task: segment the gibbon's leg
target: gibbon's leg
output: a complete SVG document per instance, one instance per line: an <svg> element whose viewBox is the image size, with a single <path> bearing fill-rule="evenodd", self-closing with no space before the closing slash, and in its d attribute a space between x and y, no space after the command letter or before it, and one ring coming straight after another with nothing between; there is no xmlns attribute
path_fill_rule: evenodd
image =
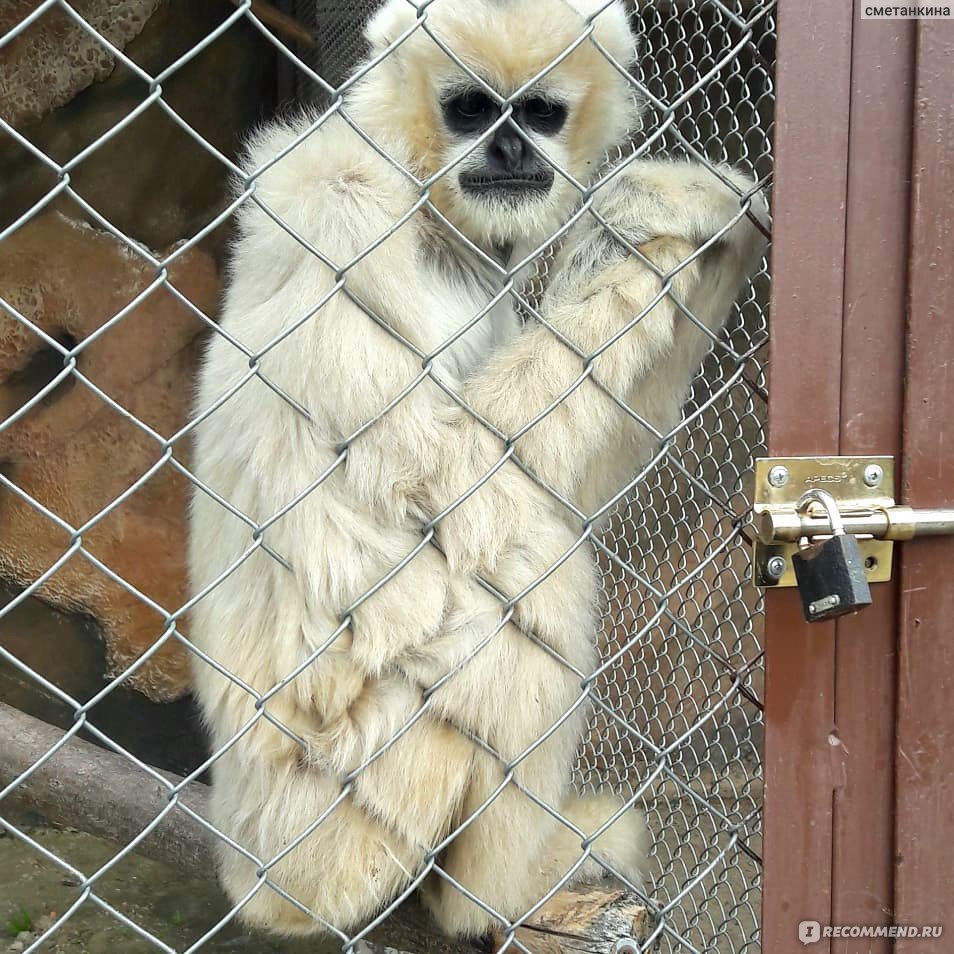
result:
<svg viewBox="0 0 954 954"><path fill-rule="evenodd" d="M593 854L574 875L573 882L596 882L606 877L608 872L602 862L635 885L641 884L646 873L645 866L650 846L649 832L642 813L631 807L623 812L593 842ZM583 795L571 793L564 801L559 814L588 837L598 831L620 811L623 802L614 795L602 793ZM555 884L579 858L581 851L581 838L565 825L558 828L552 852L544 856L543 880L548 884ZM549 863L553 868L548 872L545 867Z"/></svg>
<svg viewBox="0 0 954 954"><path fill-rule="evenodd" d="M420 689L398 674L389 674L376 679L367 679L358 697L334 719L325 719L317 729L303 732L308 748L307 762L341 780L351 780L353 802L424 856L447 834L468 786L474 746L453 727L439 718L436 708L424 701Z"/></svg>
<svg viewBox="0 0 954 954"><path fill-rule="evenodd" d="M199 690L213 729L213 744L217 749L239 736L220 754L213 767L209 818L220 831L267 867L267 878L312 913L303 912L267 884L261 884L241 909L240 916L245 922L286 933L310 933L325 927L312 914L343 931L368 919L407 885L422 866L422 851L401 834L356 805L352 792L340 799L344 787L338 774L311 763L298 740L315 721L314 713L300 710L285 690L274 695L266 705L267 713L290 732L261 717L243 734L238 729L257 714L253 698L219 673L199 673ZM241 903L263 878L257 864L225 842L216 841L221 882L232 903ZM308 830L325 812L329 812L314 830ZM277 863L271 864L286 848L289 852Z"/></svg>
<svg viewBox="0 0 954 954"><path fill-rule="evenodd" d="M464 826L447 848L440 865L449 876L505 917L512 917L529 907L547 888L534 873L552 853L557 825L547 811L516 786L520 785L553 810L561 807L569 790L572 760L581 738L585 708L573 709L581 694L579 679L508 624L432 697L438 713L472 734L494 751L476 744L467 793L456 821ZM440 875L431 878L425 895L439 925L452 935L478 936L499 923ZM467 633L453 632L446 638L467 640Z"/></svg>
<svg viewBox="0 0 954 954"><path fill-rule="evenodd" d="M551 806L558 806L565 793L586 707L582 680L595 667L596 651L592 635L596 623L592 616L569 648L565 662L504 619L503 608L471 581L461 578L452 584L446 626L441 635L425 647L418 647L397 662L407 678L422 688L435 717L444 720L490 748L502 764L512 764L516 779ZM534 757L522 758L541 740Z"/></svg>
<svg viewBox="0 0 954 954"><path fill-rule="evenodd" d="M288 933L321 931L323 921L343 931L362 926L423 872L429 852L445 837L459 808L471 775L474 747L457 730L425 713L398 737L399 731L420 708L420 691L396 675L378 680L365 680L353 699L342 701L340 713L319 719L314 711L302 708L287 687L268 699L267 711L288 733L262 717L223 752L213 769L211 820L223 833L267 866L288 848L282 860L268 868L268 879L317 916L317 921L264 884L241 910L244 921ZM255 864L228 844L218 844L222 884L233 903L241 902L262 877ZM228 682L220 699L235 727L255 714L255 704L245 691ZM337 673L328 673L329 680L347 682L350 665L341 658ZM216 725L215 744L228 742L226 725ZM380 756L361 768L370 756L391 740Z"/></svg>
<svg viewBox="0 0 954 954"><path fill-rule="evenodd" d="M310 587L306 574L293 574L260 550L204 597L192 611L191 626L205 652L227 669L232 678L201 661L194 662L195 685L216 751L225 750L214 768L211 804L213 824L266 865L289 847L288 855L269 870L269 878L324 920L343 930L365 923L423 870L428 852L446 836L470 778L471 744L451 728L425 713L389 748L351 779L347 777L397 735L421 711L421 691L393 671L374 674L361 666L372 656L370 644L356 651L355 645L381 639L380 660L396 650L389 640L401 618L385 607L351 617L355 632L345 628L332 643L327 640L336 629L335 595ZM264 884L243 909L245 920L288 933L320 930L321 926ZM258 884L257 865L230 846L219 847L223 886L235 904ZM193 515L202 529L211 531L217 503L196 501ZM334 567L325 573L356 571L358 587L366 587L359 553L352 568ZM365 527L365 558L374 558L370 529ZM193 557L198 562L206 549L193 540ZM420 603L426 590L417 589L418 617L426 616ZM308 830L328 808L330 812L312 832ZM347 549L337 551L339 561L352 556ZM414 630L407 635L412 647L418 638Z"/></svg>
<svg viewBox="0 0 954 954"><path fill-rule="evenodd" d="M560 725L556 724L580 698L579 678L512 626L505 627L432 697L431 709L354 778L351 794L269 873L270 879L329 923L343 929L361 924L408 885L452 824L474 812L504 779L502 761L474 746L454 725L485 738L506 761L515 760L550 730L556 730L513 768L513 778L552 808L567 810L570 766L581 734L583 706ZM242 778L240 787L215 779L213 821L231 837L267 863L302 834L341 793L343 779L404 726L420 707L420 695L392 676L369 682L336 719L327 716L313 730L314 714L293 709L281 692L270 700L269 712L309 744L306 750L264 721L230 748L222 770L227 778ZM451 845L443 863L449 874L499 911L515 917L567 873L580 854L579 840L511 782ZM292 932L315 930L316 924L265 885L255 894L242 913L246 921ZM457 660L443 658L453 644L459 654L486 633L486 608L481 606L473 631L451 630L431 646L414 649L416 657L428 657L433 672L415 671L418 677L444 671ZM641 818L630 812L600 841L622 846L610 863L635 879L643 840ZM437 912L444 927L455 932L480 933L495 923L455 889L444 893ZM228 847L221 850L223 884L237 903L256 883L255 866ZM586 833L613 814L614 805ZM592 656L592 641L580 640ZM487 667L497 678L487 682ZM373 873L365 884L363 870Z"/></svg>
<svg viewBox="0 0 954 954"><path fill-rule="evenodd" d="M460 885L502 917L510 921L523 915L552 889L583 881L597 881L607 873L598 858L633 884L641 883L649 837L642 813L627 809L592 843L592 854L578 866L584 855L583 843L621 810L622 802L610 795L581 796L567 792L562 801L551 805L569 824L550 815L511 781L498 791L505 777L502 765L485 751L477 756L473 780L462 809L462 819L477 816L450 844L439 866L457 885L440 874L432 875L425 883L423 898L442 930L453 935L475 937L501 927L501 922L456 886ZM529 758L550 758L543 753ZM495 791L494 801L485 804Z"/></svg>
<svg viewBox="0 0 954 954"><path fill-rule="evenodd" d="M477 739L466 799L456 821L463 826L446 850L440 866L455 881L505 917L512 918L524 912L568 873L581 854L580 840L612 816L619 806L613 799L581 800L571 794L571 769L588 710L581 679L595 666L594 619L589 619L568 648L569 663L564 663L511 624L501 626L502 609L474 584L462 578L452 584L447 629L438 639L399 662L403 670L422 686L434 686L450 671L454 673L429 695L436 715ZM427 900L442 928L451 933L475 936L500 924L441 875L433 876L426 887ZM634 810L621 816L599 841L612 865L636 881L645 845L645 823ZM584 828L580 837L549 813L565 811ZM573 878L594 877L597 866L589 861ZM597 820L592 806L600 806Z"/></svg>
<svg viewBox="0 0 954 954"><path fill-rule="evenodd" d="M271 881L318 917L343 931L365 922L406 887L421 867L422 852L355 805L348 795L324 820L279 862L267 871ZM222 832L267 864L296 839L333 804L342 789L337 779L305 765L282 763L266 752L252 764L230 749L215 766L210 808L212 821ZM246 923L289 934L327 930L323 924L300 910L267 885L262 885L242 909L239 916ZM239 903L261 878L254 863L225 843L217 843L221 883L232 903Z"/></svg>

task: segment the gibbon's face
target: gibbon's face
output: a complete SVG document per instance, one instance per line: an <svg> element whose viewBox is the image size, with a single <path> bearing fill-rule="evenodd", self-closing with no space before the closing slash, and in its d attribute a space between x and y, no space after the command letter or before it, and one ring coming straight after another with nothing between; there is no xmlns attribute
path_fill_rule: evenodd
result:
<svg viewBox="0 0 954 954"><path fill-rule="evenodd" d="M564 222L610 146L619 143L636 122L638 111L631 87L623 74L635 57L635 43L622 2L599 0L436 0L425 7L427 31L413 26L420 16L408 0L388 0L367 28L373 56L391 50L356 89L361 115L386 139L399 138L415 174L425 180L444 170L431 186L431 199L439 211L476 243L485 247L543 240ZM592 14L592 35L581 40ZM599 43L619 65L615 66L595 44Z"/></svg>
<svg viewBox="0 0 954 954"><path fill-rule="evenodd" d="M572 113L580 106L573 90L552 83L533 88L513 99L506 111L485 88L469 80L439 91L440 115L446 147L444 153L449 161L459 160L445 176L443 194L445 210L469 232L492 242L512 242L514 224L520 222L525 231L534 232L546 227L546 218L566 201L555 200L555 194L565 191L566 184L561 176L560 188L554 188L561 169L568 170L573 160L567 145Z"/></svg>

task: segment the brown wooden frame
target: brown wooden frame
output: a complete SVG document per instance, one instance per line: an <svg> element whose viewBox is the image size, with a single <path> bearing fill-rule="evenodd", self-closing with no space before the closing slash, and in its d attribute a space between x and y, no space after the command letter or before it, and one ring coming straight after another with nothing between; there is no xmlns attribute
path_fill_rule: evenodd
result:
<svg viewBox="0 0 954 954"><path fill-rule="evenodd" d="M894 454L900 462L897 498L916 506L954 506L954 436L944 433L954 408L954 298L954 102L954 22L861 20L860 4L780 0L769 448L772 455ZM809 919L825 924L928 924L942 922L954 883L950 846L954 830L954 710L947 701L954 684L954 643L948 630L954 617L954 587L945 571L954 564L954 540L904 544L891 582L874 586L874 605L862 614L826 624L804 624L796 591L773 591L766 598L766 747L763 951L780 954L806 950L798 940L798 921ZM821 954L940 952L943 941L869 939L822 941L810 949Z"/></svg>
<svg viewBox="0 0 954 954"><path fill-rule="evenodd" d="M944 923L954 896L954 739L954 583L950 571L954 564L954 537L918 541L905 547L901 559L901 599L898 656L898 717L896 739L896 838L895 907L898 920L917 925ZM914 506L954 506L954 318L954 25L954 21L919 23L916 54L910 268L904 432L903 500ZM949 923L946 940L898 939L896 954L934 954L950 947L954 924Z"/></svg>

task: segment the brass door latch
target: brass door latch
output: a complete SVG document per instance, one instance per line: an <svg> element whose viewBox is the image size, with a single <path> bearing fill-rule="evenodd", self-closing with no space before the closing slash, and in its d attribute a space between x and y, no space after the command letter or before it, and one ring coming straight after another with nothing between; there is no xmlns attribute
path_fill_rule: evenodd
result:
<svg viewBox="0 0 954 954"><path fill-rule="evenodd" d="M922 536L954 534L954 509L918 509L896 504L894 497L894 458L889 456L872 457L833 457L765 458L756 460L753 521L756 537L753 546L753 578L756 585L762 587L793 587L797 585L793 564L794 555L815 539L833 536L832 519L823 506L799 507L799 502L809 490L826 490L835 500L845 533L857 539L868 583L891 580L893 543Z"/></svg>

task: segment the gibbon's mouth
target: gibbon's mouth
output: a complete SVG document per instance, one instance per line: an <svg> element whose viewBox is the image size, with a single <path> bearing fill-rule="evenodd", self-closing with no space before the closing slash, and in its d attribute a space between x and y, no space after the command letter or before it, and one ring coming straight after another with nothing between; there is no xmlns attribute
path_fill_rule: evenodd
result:
<svg viewBox="0 0 954 954"><path fill-rule="evenodd" d="M554 177L552 170L544 170L540 172L525 176L490 176L464 173L459 176L460 185L465 192L476 194L491 193L515 194L529 192L545 192L550 190Z"/></svg>

